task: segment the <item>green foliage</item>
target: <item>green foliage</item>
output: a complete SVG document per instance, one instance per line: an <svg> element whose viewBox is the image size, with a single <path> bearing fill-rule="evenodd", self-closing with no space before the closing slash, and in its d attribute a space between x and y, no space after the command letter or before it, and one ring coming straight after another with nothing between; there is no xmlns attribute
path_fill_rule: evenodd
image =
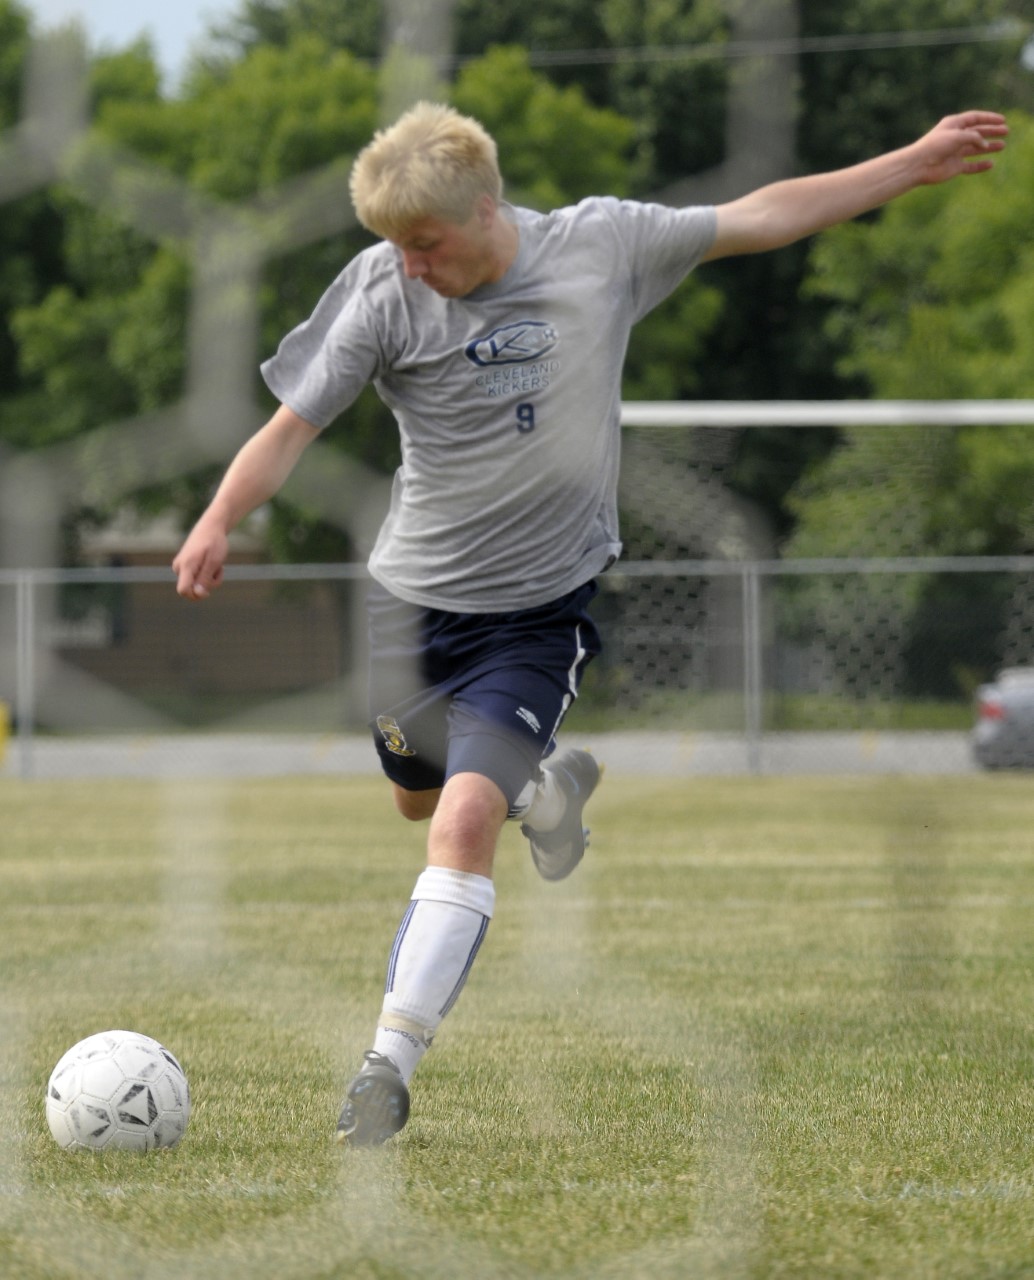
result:
<svg viewBox="0 0 1034 1280"><path fill-rule="evenodd" d="M834 301L828 325L843 354L842 372L864 378L874 395L886 398L1026 398L1034 395L1034 365L1029 338L1034 317L1034 230L1028 213L1034 201L1034 121L1013 114L1009 149L991 174L917 192L889 207L878 220L835 228L815 243L808 289ZM842 449L804 481L793 500L800 526L790 548L794 554L815 554L815 549L923 553L1028 553L1034 549L1034 429L974 427L917 429L904 427L850 431Z"/></svg>
<svg viewBox="0 0 1034 1280"><path fill-rule="evenodd" d="M150 43L142 39L119 52L99 56L90 67L90 104L94 111L115 103L156 103L161 95L161 78Z"/></svg>
<svg viewBox="0 0 1034 1280"><path fill-rule="evenodd" d="M897 146L924 132L941 116L971 107L996 107L1016 100L1016 92L1030 91L1014 70L1024 36L1021 22L1019 35L999 41L951 44L934 48L912 45L826 52L801 58L802 93L801 156L809 170L838 167ZM914 39L926 31L985 26L1003 17L1017 17L1017 6L1007 0L871 0L846 5L839 0L799 0L802 33L808 37L844 36L899 32Z"/></svg>
<svg viewBox="0 0 1034 1280"><path fill-rule="evenodd" d="M481 0L456 0L453 20L457 51L462 56L481 56L495 45L522 45L533 53L573 54L575 50L604 50L609 43L605 22L604 6L597 0L552 0L551 4L530 6L513 2L486 4ZM609 89L609 70L605 67L581 64L566 66L562 62L548 66L548 73L552 82L561 87L578 86L596 106L614 105Z"/></svg>
<svg viewBox="0 0 1034 1280"><path fill-rule="evenodd" d="M595 0L554 0L548 5L530 6L513 0L487 5L477 0L458 0L451 12L451 27L459 57L480 59L496 46L522 46L537 54L572 54L587 50L586 61L546 63L541 70L558 89L575 89L596 106L608 108L635 122L635 166L628 172L640 193L653 190L722 158L722 133L714 124L721 115L727 68L720 60L691 57L681 62L627 60L593 62L593 53L645 45L663 48L723 40L729 27L719 0L654 0L650 4L600 3ZM223 29L223 43L232 56L261 44L286 45L303 33L316 33L329 44L368 59L383 56L387 32L380 5L371 0L342 5L339 0L246 0L240 15Z"/></svg>
<svg viewBox="0 0 1034 1280"><path fill-rule="evenodd" d="M185 321L190 299L190 275L181 259L170 251L159 251L153 257L133 287L122 296L119 329L110 336L109 357L112 367L134 394L134 407L141 411L155 410L171 402L183 389L183 353L187 338Z"/></svg>
<svg viewBox="0 0 1034 1280"><path fill-rule="evenodd" d="M110 350L127 324L139 324L139 314L128 317L125 304L154 253L153 248L113 217L86 207L66 188L54 188L4 207L0 243L11 230L18 240L0 271L0 280L17 281L8 291L0 283L0 305L6 317L5 335L13 354L0 377L0 439L18 447L40 447L71 438L88 429L133 411L138 402ZM90 68L90 95L95 112L117 102L125 110L153 110L159 104L157 71L145 44L135 45L121 53L98 58Z"/></svg>
<svg viewBox="0 0 1034 1280"><path fill-rule="evenodd" d="M83 300L67 286L55 286L37 307L20 311L14 319L14 334L20 341L23 366L28 375L37 377L46 408L30 425L32 446L37 447L75 436L110 417L126 415L133 407L126 388L107 357L109 342L121 319L120 300L99 293Z"/></svg>
<svg viewBox="0 0 1034 1280"><path fill-rule="evenodd" d="M729 65L722 59L689 56L685 60L621 59L611 69L610 100L617 110L636 121L645 190L656 190L720 162L724 153L724 117ZM657 0L632 6L625 0L602 0L602 13L609 44L615 49L668 49L680 46L722 44L731 30L725 5L716 0Z"/></svg>
<svg viewBox="0 0 1034 1280"><path fill-rule="evenodd" d="M529 67L526 52L516 47L496 48L461 69L451 95L455 107L481 121L497 141L502 172L522 203L546 210L597 192L625 195L628 176L626 154L633 137L633 125L615 112L592 107L575 85L560 90Z"/></svg>
<svg viewBox="0 0 1034 1280"><path fill-rule="evenodd" d="M371 135L377 122L378 78L373 69L310 33L281 44L256 44L239 61L196 68L184 97L167 101L154 95L153 64L145 47L137 46L98 64L93 75L97 135L122 153L167 170L207 196L235 203L259 197L312 170L347 160ZM122 417L173 403L184 390L191 266L179 242L151 243L110 214L81 201L71 187L54 194L64 222L63 253L67 281L14 314L13 331L19 343L23 389L34 397L34 414L7 438L22 446L52 443ZM560 88L530 70L522 50L497 49L462 69L453 92L458 106L479 116L498 136L508 175L522 197L551 207L597 190L622 190L632 126L613 112L592 107L576 87ZM271 261L265 267L260 321L264 353L273 349L283 333L308 315L333 276L369 239L357 228ZM347 427L330 435L332 442L382 471L398 465L397 433L387 412L372 395L364 395L348 415ZM345 548L327 527L296 511L272 522L275 548L302 559ZM160 494L152 485L145 490L146 506L153 510ZM698 330L713 308L701 310L693 324ZM170 501L183 490L176 485L167 491Z"/></svg>
<svg viewBox="0 0 1034 1280"><path fill-rule="evenodd" d="M217 48L209 52L203 60L207 65L232 64L259 45L287 46L301 36L314 35L331 47L348 50L360 58L375 58L382 52L382 0L350 0L346 5L337 0L244 0L237 12L215 28L216 39L227 51L221 59Z"/></svg>
<svg viewBox="0 0 1034 1280"><path fill-rule="evenodd" d="M0 129L8 129L17 122L20 102L22 77L29 46L29 26L27 9L13 0L0 0Z"/></svg>
<svg viewBox="0 0 1034 1280"><path fill-rule="evenodd" d="M634 328L630 341L623 384L623 397L629 400L675 400L692 398L700 393L703 378L700 361L707 339L724 314L727 301L719 291L692 277Z"/></svg>
<svg viewBox="0 0 1034 1280"><path fill-rule="evenodd" d="M632 339L625 392L633 397L818 398L878 388L883 395L1024 395L1029 373L1022 335L1031 331L1030 247L1024 218L1030 164L1006 158L994 179L967 184L967 194L919 193L894 207L887 235L908 244L905 253L863 224L847 228L813 259L816 281L802 297L806 249L710 266L644 322ZM646 196L725 159L724 125L735 61L711 56L670 60L649 51L722 43L737 33L729 8L718 0L559 0L548 6L458 0L449 17L457 51L468 60L442 90L496 132L511 196L546 208L595 192ZM145 40L91 61L89 97L98 139L220 201L254 200L312 169L346 160L374 129L393 66L379 68L388 11L378 0L243 0L237 13L217 30L175 99L163 98L153 53ZM4 204L0 235L0 441L21 448L45 445L135 412L172 403L184 391L187 298L193 283L187 245L146 239L66 186ZM1017 69L1020 37L930 49L908 47L801 55L801 168L828 169L906 142L946 112L968 105L1034 104L1034 78ZM941 491L927 513L929 545L988 549L1031 545L1022 440L989 450L960 431L954 455L940 458ZM803 37L979 25L1010 15L1031 18L1029 0L878 0L847 4L800 0ZM819 478L785 501L802 471L815 468L831 446L830 432L746 432L728 482L763 506L780 532L792 527ZM262 276L261 356L310 311L320 292L367 238L354 229L269 261ZM31 30L25 6L0 0L0 128L16 122ZM398 461L394 432L381 407L365 395L332 439L383 471ZM583 65L560 61L534 69L527 53L569 53L581 49L605 55ZM848 522L829 521L833 545L862 545ZM842 245L828 279L822 263ZM981 217L987 234L972 235L972 217ZM817 546L815 518L802 541Z"/></svg>
<svg viewBox="0 0 1034 1280"><path fill-rule="evenodd" d="M16 443L25 436L25 417L32 421L34 405L24 391L16 341L9 318L17 308L36 303L50 287L63 279L60 250L60 222L44 194L36 192L3 204L0 216L0 441ZM14 126L19 118L25 70L31 43L27 9L11 0L0 0L0 134Z"/></svg>
<svg viewBox="0 0 1034 1280"><path fill-rule="evenodd" d="M1034 230L1028 213L1034 200L1034 122L1018 114L1012 115L1009 148L990 175L918 191L889 207L877 220L835 228L815 243L807 289L832 301L828 324L842 355L841 371L864 380L874 396L895 399L1034 397L1034 365L1029 340L1034 313ZM872 427L847 429L838 449L808 472L789 499L798 524L786 548L790 556L1030 554L1034 549L1034 426L1018 426ZM988 671L992 659L956 620L948 643L945 630L954 616L952 580L932 577L880 584L885 610L912 639L913 688L937 694L952 685L952 672ZM999 587L988 581L984 610L1001 608Z"/></svg>
<svg viewBox="0 0 1034 1280"><path fill-rule="evenodd" d="M542 71L562 88L578 86L593 103L617 112L633 125L634 151L621 181L639 195L655 191L691 173L720 161L723 148L722 130L715 125L722 117L728 75L723 60L690 55L681 60L662 60L617 54L643 46L659 49L722 42L730 29L721 4L713 0L671 0L631 6L623 0L568 0L531 9L513 2L487 6L472 0L460 0L455 15L458 47L462 53L481 53L496 44L521 44L536 53L574 55L583 50L585 61L545 63ZM614 58L594 63L593 53L616 53Z"/></svg>
<svg viewBox="0 0 1034 1280"><path fill-rule="evenodd" d="M20 447L40 447L121 418L174 403L185 387L188 313L193 282L190 260L181 241L151 242L112 213L82 202L72 185L51 192L51 206L63 219L62 262L66 282L15 309L10 328L19 345L21 394L0 426L5 438ZM333 51L310 35L285 48L256 48L241 64L196 74L188 97L168 101L154 94L154 65L143 45L97 62L91 75L97 140L116 145L124 154L171 171L192 188L218 199L241 201L353 153L371 135L376 119L376 77L344 51ZM267 351L311 306L340 266L365 240L354 233L270 264L269 279L286 281L283 289L265 290ZM195 487L176 484L166 489L166 501L178 501L189 491L188 516L196 514ZM159 491L151 484L140 495L148 511L161 506ZM125 499L124 492L111 493L113 507Z"/></svg>
<svg viewBox="0 0 1034 1280"><path fill-rule="evenodd" d="M170 168L210 195L236 201L351 153L369 137L376 121L374 73L345 51L333 50L317 36L302 36L286 47L258 46L236 65L196 74L187 97L153 104L151 109L119 100L107 101L98 112L97 123L102 133L137 155L148 157Z"/></svg>
<svg viewBox="0 0 1034 1280"><path fill-rule="evenodd" d="M1019 68L1018 55L1024 34L998 40L925 47L907 41L921 40L924 31L978 27L1004 17L1032 18L1034 11L998 0L878 0L846 4L838 0L799 0L800 32L803 39L901 32L907 43L894 47L803 53L798 61L800 116L797 147L802 172L831 170L908 143L946 114L977 105L1011 112L1016 103L1034 107L1034 78ZM853 347L853 334L826 322L828 299L822 292L801 288L809 273L804 246L793 246L779 253L710 269L732 299L708 362L713 380L708 395L766 398L834 399L867 394L873 389L855 363L837 358ZM772 452L761 433L750 432L733 479L740 491L763 502L782 534L792 531L798 517L798 506L787 498L798 478L828 454L837 437L831 432L797 431L798 442ZM863 250L855 263L857 288L893 299L899 282L885 261L874 262ZM922 281L924 241L917 242L914 282ZM893 208L915 210L922 197L913 195ZM867 224L854 224L844 232L864 240ZM870 545L864 536L841 538L860 548ZM941 363L942 376L951 374L949 361ZM881 331L889 347L894 345L889 330ZM1012 182L1016 167L1005 161ZM952 394L945 384L934 395ZM966 239L979 239L969 228Z"/></svg>

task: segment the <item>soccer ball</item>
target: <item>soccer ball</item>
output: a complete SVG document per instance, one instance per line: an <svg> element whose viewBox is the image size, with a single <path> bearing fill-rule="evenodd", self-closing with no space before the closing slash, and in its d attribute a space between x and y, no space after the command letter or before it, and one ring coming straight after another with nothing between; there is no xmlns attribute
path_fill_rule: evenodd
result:
<svg viewBox="0 0 1034 1280"><path fill-rule="evenodd" d="M46 1116L51 1133L60 1146L67 1149L120 1150L146 1151L176 1146L187 1128L191 1107L188 1083L178 1060L156 1040L132 1031L116 1030L93 1034L69 1049L56 1064L46 1090Z"/></svg>

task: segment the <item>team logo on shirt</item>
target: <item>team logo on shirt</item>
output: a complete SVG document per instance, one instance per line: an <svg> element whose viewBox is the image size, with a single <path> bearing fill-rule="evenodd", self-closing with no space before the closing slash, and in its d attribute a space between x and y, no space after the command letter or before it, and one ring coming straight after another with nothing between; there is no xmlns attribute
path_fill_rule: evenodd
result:
<svg viewBox="0 0 1034 1280"><path fill-rule="evenodd" d="M469 343L465 349L466 357L475 365L484 368L492 365L515 364L525 364L541 359L557 345L560 338L556 328L548 322L528 320L511 323L498 327L490 333Z"/></svg>

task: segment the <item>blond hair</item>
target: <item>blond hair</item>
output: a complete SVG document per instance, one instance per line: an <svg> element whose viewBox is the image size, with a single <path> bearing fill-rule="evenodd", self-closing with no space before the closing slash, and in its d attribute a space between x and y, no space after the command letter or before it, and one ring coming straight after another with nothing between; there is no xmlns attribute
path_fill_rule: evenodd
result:
<svg viewBox="0 0 1034 1280"><path fill-rule="evenodd" d="M351 171L350 190L357 215L365 227L385 239L400 239L418 220L428 217L464 224L473 214L478 199L487 193L497 204L503 194L495 141L476 120L466 117L448 106L421 101L387 129L380 130L357 157Z"/></svg>

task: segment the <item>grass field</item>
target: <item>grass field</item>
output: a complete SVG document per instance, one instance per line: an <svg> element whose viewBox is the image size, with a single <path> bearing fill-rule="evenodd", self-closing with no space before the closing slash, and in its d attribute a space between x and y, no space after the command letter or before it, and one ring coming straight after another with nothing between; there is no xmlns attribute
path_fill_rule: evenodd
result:
<svg viewBox="0 0 1034 1280"><path fill-rule="evenodd" d="M299 1278L552 1278L1015 1277L1034 1275L1034 790L1022 776L936 779L729 779L654 783L609 777L592 807L594 849L572 880L552 887L537 880L517 830L507 830L499 859L497 913L467 989L414 1080L412 1122L386 1149L342 1152L330 1139L343 1088L371 1037L390 940L422 859L423 832L390 815L380 781L283 780L248 783L0 783L0 1277ZM58 1056L82 1035L122 1025L159 1037L183 1060L194 1094L192 1125L177 1151L147 1156L66 1154L52 1142L43 1115L43 1087Z"/></svg>

